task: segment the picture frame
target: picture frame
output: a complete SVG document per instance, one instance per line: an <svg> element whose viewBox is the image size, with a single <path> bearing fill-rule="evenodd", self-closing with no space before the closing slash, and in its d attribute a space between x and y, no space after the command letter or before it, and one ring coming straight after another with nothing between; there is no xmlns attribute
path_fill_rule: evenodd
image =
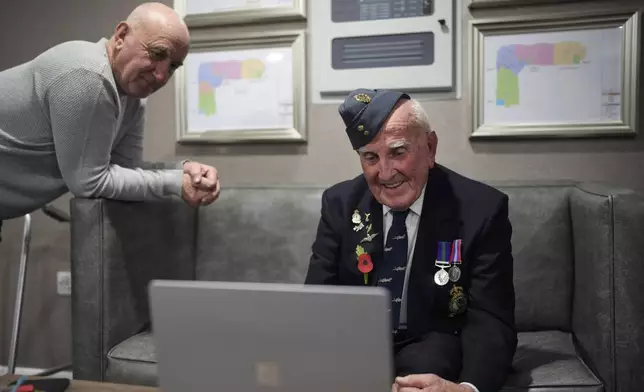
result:
<svg viewBox="0 0 644 392"><path fill-rule="evenodd" d="M182 16L188 27L213 27L218 26L248 24L258 22L288 22L306 20L306 0L220 0L216 1L208 0L175 0L174 5L175 10ZM249 2L255 4L249 6Z"/></svg>
<svg viewBox="0 0 644 392"><path fill-rule="evenodd" d="M492 8L514 7L523 6L535 6L560 4L577 2L580 0L472 0L468 6L469 10L474 10Z"/></svg>
<svg viewBox="0 0 644 392"><path fill-rule="evenodd" d="M581 138L619 136L635 136L638 128L638 105L640 58L641 10L624 10L611 13L560 13L537 16L533 15L511 18L507 16L469 21L470 44L472 126L471 139L536 138Z"/></svg>
<svg viewBox="0 0 644 392"><path fill-rule="evenodd" d="M176 95L177 143L185 144L303 143L307 141L306 77L305 56L306 52L305 31L299 30L230 34L218 33L214 36L207 33L193 35L190 51L183 66L176 71Z"/></svg>

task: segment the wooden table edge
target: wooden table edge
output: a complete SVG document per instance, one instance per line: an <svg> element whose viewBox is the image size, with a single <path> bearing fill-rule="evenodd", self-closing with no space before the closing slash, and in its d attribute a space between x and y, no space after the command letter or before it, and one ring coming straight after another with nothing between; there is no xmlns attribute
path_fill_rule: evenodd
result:
<svg viewBox="0 0 644 392"><path fill-rule="evenodd" d="M69 392L160 392L160 388L135 385L120 384L105 382L101 382L78 380L70 380L70 387L66 390ZM0 388L7 388L8 384L19 379L21 375L4 375L0 377ZM43 377L28 377L31 380L40 379ZM49 377L53 379L58 377Z"/></svg>

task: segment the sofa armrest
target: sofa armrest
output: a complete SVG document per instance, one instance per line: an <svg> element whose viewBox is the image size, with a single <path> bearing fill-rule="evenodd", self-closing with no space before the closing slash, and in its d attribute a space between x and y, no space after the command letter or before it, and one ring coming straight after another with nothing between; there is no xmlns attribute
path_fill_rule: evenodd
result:
<svg viewBox="0 0 644 392"><path fill-rule="evenodd" d="M197 210L174 198L159 202L124 202L102 199L72 198L70 202L71 226L72 318L73 339L72 346L74 377L78 379L104 381L107 352L115 345L143 329L149 322L147 286L151 279L195 279L195 237Z"/></svg>
<svg viewBox="0 0 644 392"><path fill-rule="evenodd" d="M583 184L574 189L571 195L571 210L574 244L575 270L572 324L575 337L581 354L591 368L600 376L608 391L626 391L640 389L644 382L644 363L638 347L644 347L644 332L641 327L644 322L644 298L641 294L640 286L644 280L644 236L644 199L631 190L604 186L597 184Z"/></svg>

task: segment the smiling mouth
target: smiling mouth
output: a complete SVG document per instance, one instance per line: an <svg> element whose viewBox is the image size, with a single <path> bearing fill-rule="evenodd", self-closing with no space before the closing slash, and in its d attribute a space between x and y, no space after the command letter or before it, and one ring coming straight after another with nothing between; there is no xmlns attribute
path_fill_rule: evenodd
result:
<svg viewBox="0 0 644 392"><path fill-rule="evenodd" d="M388 184L380 184L383 186L388 189L395 189L399 187L403 184L403 181L399 181L399 182Z"/></svg>

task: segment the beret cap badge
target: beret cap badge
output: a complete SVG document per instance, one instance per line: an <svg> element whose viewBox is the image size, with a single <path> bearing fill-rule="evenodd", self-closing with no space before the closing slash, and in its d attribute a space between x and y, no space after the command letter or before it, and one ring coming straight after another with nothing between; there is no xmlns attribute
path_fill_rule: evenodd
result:
<svg viewBox="0 0 644 392"><path fill-rule="evenodd" d="M367 104L371 102L371 98L369 95L362 93L361 93L354 96L355 100L356 100L359 102L361 102Z"/></svg>

